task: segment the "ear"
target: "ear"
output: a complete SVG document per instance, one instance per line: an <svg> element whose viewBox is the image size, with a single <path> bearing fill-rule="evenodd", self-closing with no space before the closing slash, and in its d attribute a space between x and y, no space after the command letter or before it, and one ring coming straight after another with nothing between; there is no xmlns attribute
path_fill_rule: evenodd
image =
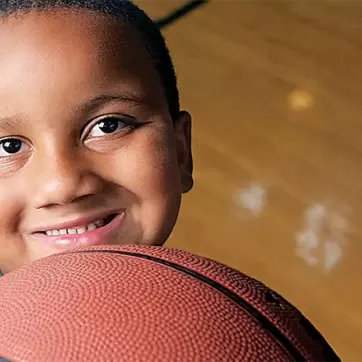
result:
<svg viewBox="0 0 362 362"><path fill-rule="evenodd" d="M186 193L192 189L194 183L192 173L193 175L193 161L192 157L191 134L191 125L192 121L189 113L185 111L181 111L178 116L174 123L176 142L176 149L181 180L182 186L182 192Z"/></svg>

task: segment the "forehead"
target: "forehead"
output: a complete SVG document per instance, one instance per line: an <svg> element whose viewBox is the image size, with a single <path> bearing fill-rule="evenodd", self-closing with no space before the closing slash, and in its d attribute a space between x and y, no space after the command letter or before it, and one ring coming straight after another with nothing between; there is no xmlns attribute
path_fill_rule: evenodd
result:
<svg viewBox="0 0 362 362"><path fill-rule="evenodd" d="M136 30L121 24L115 19L87 10L64 10L40 11L22 14L14 18L4 18L0 23L0 96L3 100L10 96L9 105L21 101L24 105L24 95L38 96L43 99L64 94L77 98L81 97L85 90L89 93L95 92L102 88L111 87L114 82L126 89L131 87L141 97L160 95L162 91L158 75L153 66L151 60L142 43L140 34Z"/></svg>

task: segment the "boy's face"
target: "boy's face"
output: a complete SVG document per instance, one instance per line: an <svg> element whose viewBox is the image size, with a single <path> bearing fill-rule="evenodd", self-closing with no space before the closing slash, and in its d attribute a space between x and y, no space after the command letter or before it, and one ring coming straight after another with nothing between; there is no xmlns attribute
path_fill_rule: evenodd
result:
<svg viewBox="0 0 362 362"><path fill-rule="evenodd" d="M57 10L51 14L43 12L24 14L15 19L4 19L0 23L0 270L7 272L39 258L80 245L111 244L162 244L170 234L178 215L181 193L186 192L192 187L192 167L190 147L190 119L188 113L181 113L174 128L168 111L163 88L137 33L112 21L107 21L100 15L82 10L74 13Z"/></svg>

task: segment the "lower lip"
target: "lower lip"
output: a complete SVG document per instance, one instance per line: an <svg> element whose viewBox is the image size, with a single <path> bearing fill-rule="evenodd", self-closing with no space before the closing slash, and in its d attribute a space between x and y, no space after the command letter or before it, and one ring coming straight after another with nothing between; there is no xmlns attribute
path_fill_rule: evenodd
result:
<svg viewBox="0 0 362 362"><path fill-rule="evenodd" d="M34 238L44 243L48 246L61 250L72 249L79 246L83 246L106 245L111 243L115 236L119 228L124 217L125 213L117 214L112 221L108 224L102 227L100 227L94 230L85 232L81 234L71 234L55 236L48 236L42 233L36 233L32 234L33 238Z"/></svg>

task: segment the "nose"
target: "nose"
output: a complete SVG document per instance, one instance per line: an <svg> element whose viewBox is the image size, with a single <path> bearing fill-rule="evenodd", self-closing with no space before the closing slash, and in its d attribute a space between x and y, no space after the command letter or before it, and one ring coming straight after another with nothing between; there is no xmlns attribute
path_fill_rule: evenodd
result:
<svg viewBox="0 0 362 362"><path fill-rule="evenodd" d="M37 163L37 170L35 178L35 190L31 196L34 205L37 209L54 205L66 205L81 199L85 197L97 194L101 192L103 187L103 182L100 176L88 169L84 160L78 160L74 154L64 152L60 155L49 159L45 159L41 162Z"/></svg>

